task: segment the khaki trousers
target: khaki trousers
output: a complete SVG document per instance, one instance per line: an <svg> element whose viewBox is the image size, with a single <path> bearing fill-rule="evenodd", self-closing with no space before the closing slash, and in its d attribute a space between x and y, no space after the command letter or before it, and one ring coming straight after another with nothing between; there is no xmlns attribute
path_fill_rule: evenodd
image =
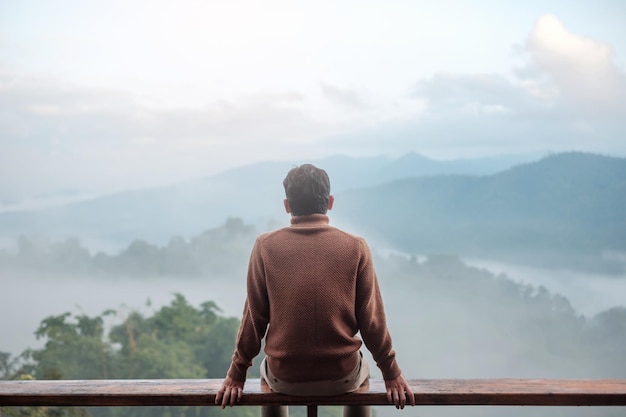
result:
<svg viewBox="0 0 626 417"><path fill-rule="evenodd" d="M269 386L273 391L288 395L301 396L330 396L343 394L355 391L369 380L370 372L369 366L367 361L363 356L359 351L359 360L354 370L350 372L347 376L338 380L302 382L291 382L283 381L275 377L269 368L264 358L260 366L260 371L262 378ZM368 417L372 414L369 406L344 406L343 413L344 417ZM263 406L261 413L262 417L288 417L288 406Z"/></svg>

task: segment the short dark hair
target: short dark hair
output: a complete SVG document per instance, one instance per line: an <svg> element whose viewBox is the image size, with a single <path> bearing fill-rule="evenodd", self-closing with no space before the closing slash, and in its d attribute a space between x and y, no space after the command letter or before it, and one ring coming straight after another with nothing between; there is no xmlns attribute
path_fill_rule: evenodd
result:
<svg viewBox="0 0 626 417"><path fill-rule="evenodd" d="M330 182L329 177L325 170L318 168L311 164L304 164L293 168L288 173L283 182L285 192L292 214L297 216L318 213L324 214L327 212L330 195Z"/></svg>

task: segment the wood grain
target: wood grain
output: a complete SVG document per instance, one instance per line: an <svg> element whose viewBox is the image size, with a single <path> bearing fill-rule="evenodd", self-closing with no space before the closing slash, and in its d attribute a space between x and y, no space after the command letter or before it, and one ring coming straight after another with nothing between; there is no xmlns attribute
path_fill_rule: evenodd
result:
<svg viewBox="0 0 626 417"><path fill-rule="evenodd" d="M153 406L194 405L201 406L214 405L215 396L222 383L222 379L177 379L173 380L52 380L0 381L0 406ZM419 380L409 380L417 405L499 405L522 406L626 406L626 380L618 379L609 380L523 379L451 379ZM376 379L371 380L369 385L354 393L337 396L317 397L302 397L288 396L272 392L256 378L246 381L241 405L386 405L384 381Z"/></svg>

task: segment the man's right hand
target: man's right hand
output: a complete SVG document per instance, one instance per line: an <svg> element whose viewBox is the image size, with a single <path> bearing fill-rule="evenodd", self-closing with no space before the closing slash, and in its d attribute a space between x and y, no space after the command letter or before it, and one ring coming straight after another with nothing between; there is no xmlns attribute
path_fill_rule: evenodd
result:
<svg viewBox="0 0 626 417"><path fill-rule="evenodd" d="M221 408L224 409L228 405L232 407L235 403L240 401L242 397L243 393L244 382L234 381L231 377L227 376L224 380L222 386L218 391L215 398L215 404L219 406L221 402Z"/></svg>
<svg viewBox="0 0 626 417"><path fill-rule="evenodd" d="M394 404L397 409L403 409L406 404L408 398L409 403L413 406L415 406L415 399L413 393L404 376L401 373L397 378L390 380L385 380L386 392L386 397L389 402Z"/></svg>

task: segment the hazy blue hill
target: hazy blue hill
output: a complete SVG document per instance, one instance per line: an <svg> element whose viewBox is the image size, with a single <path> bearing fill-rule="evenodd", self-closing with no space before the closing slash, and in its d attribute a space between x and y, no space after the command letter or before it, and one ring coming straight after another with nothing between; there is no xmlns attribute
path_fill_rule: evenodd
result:
<svg viewBox="0 0 626 417"><path fill-rule="evenodd" d="M404 155L381 169L377 174L377 178L381 178L389 181L396 179L427 176L438 175L448 175L452 174L463 175L487 175L502 171L526 161L537 159L538 156L529 157L515 156L502 156L468 159L446 160L442 161L430 159L414 152L412 152Z"/></svg>
<svg viewBox="0 0 626 417"><path fill-rule="evenodd" d="M0 237L11 239L21 234L46 236L54 240L63 239L69 236L77 237L91 247L123 247L136 238L162 244L175 235L190 236L208 228L219 226L229 217L238 217L263 229L272 225L286 223L286 216L282 210L281 202L284 197L281 183L286 173L292 166L306 161L268 162L235 168L212 176L169 186L125 191L115 194L44 210L0 213ZM492 170L504 163L510 163L511 159L502 159L498 164L491 160L474 160L474 166L467 166L468 160L458 161L436 161L413 154L397 159L382 157L354 158L343 156L336 156L312 162L326 169L332 179L333 193L379 184L408 176L431 175L447 170L470 172Z"/></svg>
<svg viewBox="0 0 626 417"><path fill-rule="evenodd" d="M353 191L341 196L343 205L337 205L335 214L362 230L366 230L406 251L424 253L442 252L512 259L542 264L549 263L582 267L601 258L604 250L626 251L626 159L579 153L566 153L547 157L539 161L518 166L490 176L440 176L406 179L370 188Z"/></svg>
<svg viewBox="0 0 626 417"><path fill-rule="evenodd" d="M136 237L161 244L175 235L189 236L222 223L229 217L241 217L251 221L266 217L267 213L280 204L281 198L280 189L268 188L267 183L281 183L285 168L283 164L264 163L226 172L207 178L169 186L126 191L60 207L28 212L4 213L0 215L0 230L14 234L39 234L57 238L65 236L75 236L97 245L101 243L125 246Z"/></svg>
<svg viewBox="0 0 626 417"><path fill-rule="evenodd" d="M596 267L605 250L626 252L626 159L580 153L563 153L486 175L477 174L495 168L498 158L481 164L476 160L434 161L417 154L408 154L395 160L383 157L357 158L338 156L313 162L327 169L331 177L337 202L332 213L334 223L368 235L403 251L422 253L449 253L572 267ZM227 218L238 217L262 230L286 224L288 219L282 208L283 193L281 183L290 167L302 161L289 162L269 162L240 167L209 177L164 187L128 191L46 210L0 213L0 238L13 239L20 235L39 235L54 241L75 237L90 249L120 250L136 239L142 239L160 245L165 244L174 236L188 237L223 224ZM435 175L445 171L449 175Z"/></svg>

